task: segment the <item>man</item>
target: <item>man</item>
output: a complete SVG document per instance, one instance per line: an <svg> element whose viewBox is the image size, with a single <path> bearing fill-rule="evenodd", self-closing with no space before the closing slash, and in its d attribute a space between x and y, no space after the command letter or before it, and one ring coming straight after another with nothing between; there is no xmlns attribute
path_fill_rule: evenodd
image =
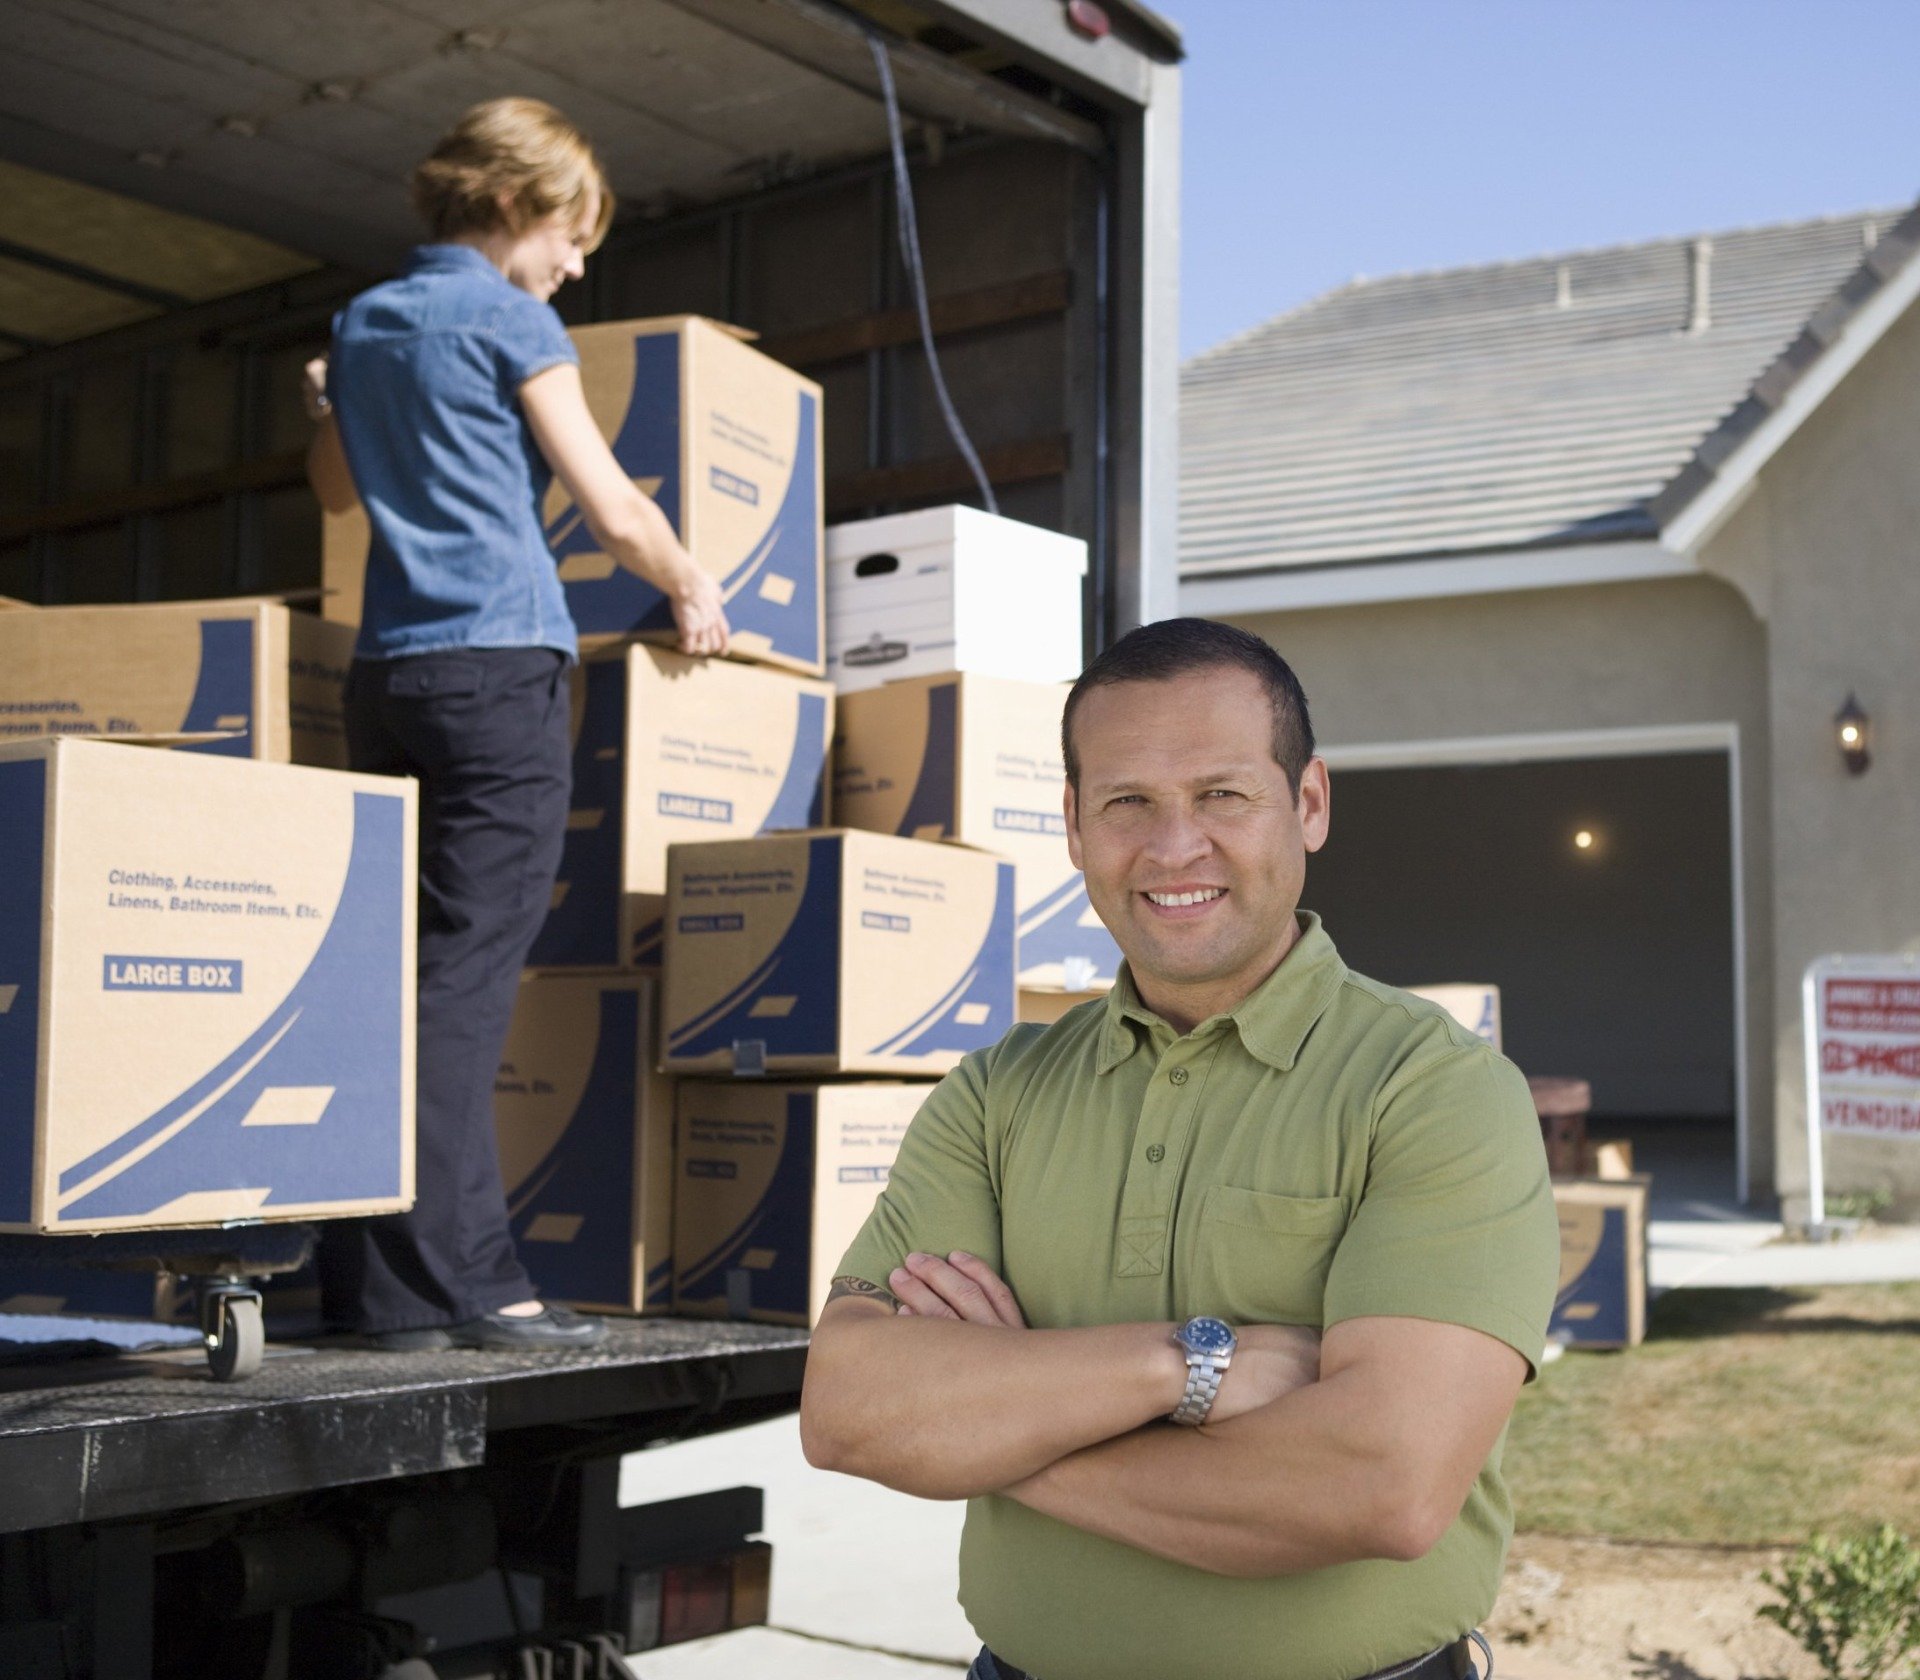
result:
<svg viewBox="0 0 1920 1680"><path fill-rule="evenodd" d="M1068 841L1093 903L1128 959L1114 991L1047 1028L1022 1026L943 1080L912 1124L887 1188L842 1266L811 1351L801 1423L809 1461L929 1498L968 1498L959 1596L986 1645L972 1673L986 1680L1333 1680L1383 1674L1430 1680L1470 1673L1464 1636L1492 1605L1512 1521L1498 1456L1509 1412L1541 1349L1557 1276L1557 1233L1536 1119L1518 1070L1434 1007L1347 971L1315 916L1297 911L1307 855L1326 842L1331 800L1300 686L1283 660L1255 636L1203 620L1173 620L1136 630L1095 661L1072 689L1063 721Z"/></svg>

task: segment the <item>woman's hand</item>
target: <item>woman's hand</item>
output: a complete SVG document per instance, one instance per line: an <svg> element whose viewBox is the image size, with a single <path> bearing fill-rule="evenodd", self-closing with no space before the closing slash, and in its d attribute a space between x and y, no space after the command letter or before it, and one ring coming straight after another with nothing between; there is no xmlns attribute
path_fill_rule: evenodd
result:
<svg viewBox="0 0 1920 1680"><path fill-rule="evenodd" d="M682 651L691 655L717 655L726 653L730 635L722 591L711 576L693 565L689 558L685 581L671 593L670 600Z"/></svg>
<svg viewBox="0 0 1920 1680"><path fill-rule="evenodd" d="M304 365L302 372L301 398L309 419L318 424L332 415L332 404L327 394L328 356L322 355L313 358Z"/></svg>

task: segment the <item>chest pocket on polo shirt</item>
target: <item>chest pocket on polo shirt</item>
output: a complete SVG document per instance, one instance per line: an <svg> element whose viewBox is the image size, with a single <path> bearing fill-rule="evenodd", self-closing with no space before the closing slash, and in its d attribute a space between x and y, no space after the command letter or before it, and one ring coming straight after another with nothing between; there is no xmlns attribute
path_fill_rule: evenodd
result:
<svg viewBox="0 0 1920 1680"><path fill-rule="evenodd" d="M1217 1184L1206 1191L1201 1207L1191 1311L1210 1313L1237 1324L1261 1323L1321 1326L1325 1288L1331 1262L1347 1223L1346 1205L1341 1198L1294 1197Z"/></svg>

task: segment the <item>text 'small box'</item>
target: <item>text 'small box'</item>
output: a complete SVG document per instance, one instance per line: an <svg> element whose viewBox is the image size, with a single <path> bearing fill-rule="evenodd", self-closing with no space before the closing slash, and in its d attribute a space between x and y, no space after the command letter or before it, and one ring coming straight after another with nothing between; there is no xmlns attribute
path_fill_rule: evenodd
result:
<svg viewBox="0 0 1920 1680"><path fill-rule="evenodd" d="M732 655L818 675L824 670L821 387L751 347L736 330L696 316L595 324L572 329L587 404L621 467L660 507L697 563L721 585L733 634ZM603 551L564 485L556 477L541 513L575 625L583 636L636 634L675 640L670 604L660 591ZM358 621L367 556L368 525L359 510L326 520L324 558L328 616Z"/></svg>
<svg viewBox="0 0 1920 1680"><path fill-rule="evenodd" d="M822 826L826 819L826 774L834 711L831 685L769 668L692 657L643 645L628 645L591 657L574 671L574 748L571 811L552 907L528 958L532 967L660 966L668 844Z"/></svg>
<svg viewBox="0 0 1920 1680"><path fill-rule="evenodd" d="M670 848L664 1023L667 1067L678 1072L941 1073L969 1052L996 1043L1015 1019L1013 865L967 848L842 830Z"/></svg>
<svg viewBox="0 0 1920 1680"><path fill-rule="evenodd" d="M523 980L495 1089L497 1137L513 1235L520 1257L541 1297L606 1311L664 1312L670 1307L673 1119L671 1082L657 1072L657 994L651 976L543 974Z"/></svg>
<svg viewBox="0 0 1920 1680"><path fill-rule="evenodd" d="M1560 1227L1560 1278L1548 1335L1573 1346L1604 1347L1635 1346L1644 1338L1647 1294L1647 1208L1650 1178L1641 1175L1623 1180L1555 1180L1552 1190Z"/></svg>
<svg viewBox="0 0 1920 1680"><path fill-rule="evenodd" d="M931 1085L865 1082L826 1085L683 1080L677 1094L675 1311L692 1315L811 1325L817 1318L834 1272L883 1189L909 1123L931 1089Z"/></svg>
<svg viewBox="0 0 1920 1680"><path fill-rule="evenodd" d="M827 531L827 673L843 694L906 677L957 671L1035 682L1071 681L1083 667L1082 596L1088 561L1084 541L957 504L836 525Z"/></svg>
<svg viewBox="0 0 1920 1680"><path fill-rule="evenodd" d="M842 825L927 839L952 839L1004 855L1016 863L1019 985L1026 989L1087 991L1112 983L1121 954L1089 902L1084 881L1068 854L1063 809L1065 770L1058 740L1067 686L949 674L899 682L842 696L835 731L834 820Z"/></svg>
<svg viewBox="0 0 1920 1680"><path fill-rule="evenodd" d="M271 601L232 600L91 607L60 607L0 613L0 740L44 736L206 736L179 749L214 755L344 767L343 692L354 632Z"/></svg>
<svg viewBox="0 0 1920 1680"><path fill-rule="evenodd" d="M410 781L66 739L0 746L0 1229L75 1231L397 1211L413 1198L416 791Z"/></svg>

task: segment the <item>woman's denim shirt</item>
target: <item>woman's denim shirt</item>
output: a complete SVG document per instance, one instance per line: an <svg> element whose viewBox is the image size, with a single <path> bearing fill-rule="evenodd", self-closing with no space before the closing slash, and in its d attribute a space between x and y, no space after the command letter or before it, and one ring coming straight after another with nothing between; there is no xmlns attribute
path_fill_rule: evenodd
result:
<svg viewBox="0 0 1920 1680"><path fill-rule="evenodd" d="M576 633L543 531L543 503L553 476L522 414L519 388L536 373L579 358L555 310L509 282L480 252L460 244L417 247L403 276L362 293L335 317L328 381L354 483L370 520L371 536L357 658L388 659L444 649L543 646L576 655Z"/></svg>

